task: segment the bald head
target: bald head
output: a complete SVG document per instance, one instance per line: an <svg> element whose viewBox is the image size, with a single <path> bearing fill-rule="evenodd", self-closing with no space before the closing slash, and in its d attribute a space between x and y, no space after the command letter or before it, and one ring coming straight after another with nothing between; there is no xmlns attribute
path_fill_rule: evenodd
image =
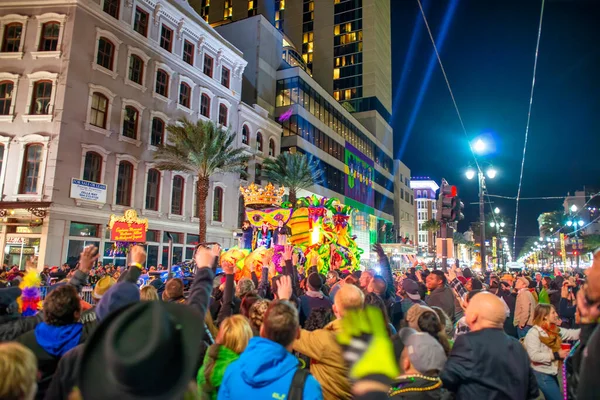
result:
<svg viewBox="0 0 600 400"><path fill-rule="evenodd" d="M346 310L356 308L362 308L364 304L364 294L359 288L354 285L349 284L345 284L338 290L335 296L333 308L336 317L341 318L344 314Z"/></svg>
<svg viewBox="0 0 600 400"><path fill-rule="evenodd" d="M466 310L466 321L471 331L476 331L488 328L493 328L502 329L506 316L505 305L500 298L493 294L488 292L480 292L471 299Z"/></svg>

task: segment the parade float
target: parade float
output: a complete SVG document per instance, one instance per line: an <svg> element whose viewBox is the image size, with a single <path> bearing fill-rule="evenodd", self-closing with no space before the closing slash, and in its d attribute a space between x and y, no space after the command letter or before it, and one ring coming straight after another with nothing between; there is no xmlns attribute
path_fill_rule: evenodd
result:
<svg viewBox="0 0 600 400"><path fill-rule="evenodd" d="M228 250L222 255L222 260L237 265L236 279L249 275L253 266L257 274L262 273L262 259L271 259L273 263L270 274L274 275L281 271L284 246L279 238L278 244L272 244L275 232L286 231L285 243L294 246L294 251L298 259L298 263L308 269L312 260L316 255L318 272L326 273L332 264L338 265L341 270L354 270L358 268L362 250L358 248L353 236L350 221L351 214L354 210L350 207L342 204L338 199L321 197L314 195L298 199L295 205L283 201L285 187L276 187L270 183L264 187L254 184L239 188L244 200L247 219L253 228L252 248L242 249L235 247Z"/></svg>
<svg viewBox="0 0 600 400"><path fill-rule="evenodd" d="M111 240L114 244L109 253L109 257L121 257L126 256L131 246L135 244L143 244L146 240L146 234L148 230L148 219L144 218L139 218L137 212L133 208L125 211L123 216L111 215L109 221L108 226L111 236Z"/></svg>

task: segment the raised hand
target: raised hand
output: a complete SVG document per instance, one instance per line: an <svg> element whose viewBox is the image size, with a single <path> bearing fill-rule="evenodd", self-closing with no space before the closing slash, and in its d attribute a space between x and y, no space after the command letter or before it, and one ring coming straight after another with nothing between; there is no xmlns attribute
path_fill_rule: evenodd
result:
<svg viewBox="0 0 600 400"><path fill-rule="evenodd" d="M283 260L286 261L290 261L292 260L293 250L293 246L289 245L285 245L284 247L283 256Z"/></svg>
<svg viewBox="0 0 600 400"><path fill-rule="evenodd" d="M79 270L80 270L87 275L91 270L93 266L95 261L97 260L99 255L97 246L92 245L87 245L80 254L79 265Z"/></svg>
<svg viewBox="0 0 600 400"><path fill-rule="evenodd" d="M233 275L235 266L230 262L226 261L225 261L221 263L221 266L226 275Z"/></svg>
<svg viewBox="0 0 600 400"><path fill-rule="evenodd" d="M291 277L286 275L281 275L277 281L277 291L278 299L283 300L290 300L292 293L292 284Z"/></svg>
<svg viewBox="0 0 600 400"><path fill-rule="evenodd" d="M135 245L131 247L130 252L130 257L131 263L143 265L145 263L146 259L146 253L145 249L141 246L137 245Z"/></svg>

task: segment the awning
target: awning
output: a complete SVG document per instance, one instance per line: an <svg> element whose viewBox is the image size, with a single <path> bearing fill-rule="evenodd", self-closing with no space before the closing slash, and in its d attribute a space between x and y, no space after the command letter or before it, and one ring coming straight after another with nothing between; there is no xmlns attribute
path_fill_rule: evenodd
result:
<svg viewBox="0 0 600 400"><path fill-rule="evenodd" d="M6 217L10 214L15 214L10 211L21 210L25 210L35 216L39 218L43 218L47 216L47 212L52 202L21 201L0 201L0 218Z"/></svg>

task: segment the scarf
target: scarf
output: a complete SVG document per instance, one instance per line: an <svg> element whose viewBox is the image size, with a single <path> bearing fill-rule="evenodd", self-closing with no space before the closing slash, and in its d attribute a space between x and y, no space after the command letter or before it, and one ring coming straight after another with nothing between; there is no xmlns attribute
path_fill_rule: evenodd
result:
<svg viewBox="0 0 600 400"><path fill-rule="evenodd" d="M546 337L540 335L540 341L547 346L554 352L558 352L561 349L562 339L560 335L560 328L554 324L543 324L541 327L548 336Z"/></svg>
<svg viewBox="0 0 600 400"><path fill-rule="evenodd" d="M44 322L40 322L35 329L35 338L40 347L49 354L56 357L60 357L79 344L81 338L83 327L82 323L77 323L68 325L60 326L49 325Z"/></svg>

